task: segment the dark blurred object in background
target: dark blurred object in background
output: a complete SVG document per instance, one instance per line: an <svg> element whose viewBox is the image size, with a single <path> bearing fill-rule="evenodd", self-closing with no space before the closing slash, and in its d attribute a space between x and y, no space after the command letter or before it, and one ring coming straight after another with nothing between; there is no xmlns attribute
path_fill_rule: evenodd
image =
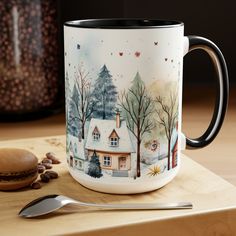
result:
<svg viewBox="0 0 236 236"><path fill-rule="evenodd" d="M0 3L0 96L0 120L22 120L36 118L53 113L64 98L63 93L60 92L63 88L62 78L59 78L59 58L61 58L59 44L59 36L58 4L57 0L47 1L49 0L2 0Z"/></svg>

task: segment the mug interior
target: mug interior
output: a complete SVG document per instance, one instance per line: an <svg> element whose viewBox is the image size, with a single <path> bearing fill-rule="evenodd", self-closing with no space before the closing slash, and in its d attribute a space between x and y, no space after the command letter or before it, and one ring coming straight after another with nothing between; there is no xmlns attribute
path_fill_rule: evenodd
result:
<svg viewBox="0 0 236 236"><path fill-rule="evenodd" d="M153 19L87 19L85 20L78 20L65 22L64 25L67 26L83 28L93 28L114 29L128 29L147 28L161 28L178 27L183 25L183 22L175 20L171 20Z"/></svg>

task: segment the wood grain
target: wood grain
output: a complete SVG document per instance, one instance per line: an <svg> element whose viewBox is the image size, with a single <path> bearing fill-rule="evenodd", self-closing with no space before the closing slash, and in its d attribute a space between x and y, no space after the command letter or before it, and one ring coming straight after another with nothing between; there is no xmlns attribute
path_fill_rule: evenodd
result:
<svg viewBox="0 0 236 236"><path fill-rule="evenodd" d="M124 235L142 235L148 232L148 235L174 235L196 235L235 235L236 229L235 223L236 213L236 188L232 185L182 154L182 165L179 173L175 179L169 184L159 190L144 194L130 195L114 195L95 192L83 187L71 178L67 170L65 154L65 136L52 137L6 141L0 142L0 147L6 147L25 148L31 151L41 158L49 151L55 152L56 156L61 159L62 164L54 166L54 170L59 172L60 177L45 185L42 189L36 190L25 189L25 190L10 192L0 192L0 210L1 208L0 220L1 224L0 229L1 235L27 235L28 231L32 235ZM191 201L195 207L190 210L150 211L115 211L109 210L105 211L90 209L80 209L80 211L69 212L68 208L60 211L52 215L35 219L24 219L17 216L20 208L33 199L48 194L63 194L84 201L103 203L159 202L182 201Z"/></svg>

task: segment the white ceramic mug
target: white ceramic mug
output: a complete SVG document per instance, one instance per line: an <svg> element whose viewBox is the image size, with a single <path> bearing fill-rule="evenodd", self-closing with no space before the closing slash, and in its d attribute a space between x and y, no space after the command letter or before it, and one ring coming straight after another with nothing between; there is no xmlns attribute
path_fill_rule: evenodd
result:
<svg viewBox="0 0 236 236"><path fill-rule="evenodd" d="M228 99L228 76L226 64L222 54L215 44L204 38L196 36L184 37L184 23L177 21L129 19L101 19L99 20L86 20L66 22L64 26L65 60L66 113L67 123L67 157L70 173L79 183L93 190L110 193L124 194L146 192L160 188L172 180L176 175L180 166L180 151L187 143L187 148L197 148L206 146L215 138L221 127L226 112ZM185 138L181 132L183 58L186 53L195 49L203 49L208 53L214 64L218 75L218 90L215 108L211 123L206 131L201 137L194 139Z"/></svg>

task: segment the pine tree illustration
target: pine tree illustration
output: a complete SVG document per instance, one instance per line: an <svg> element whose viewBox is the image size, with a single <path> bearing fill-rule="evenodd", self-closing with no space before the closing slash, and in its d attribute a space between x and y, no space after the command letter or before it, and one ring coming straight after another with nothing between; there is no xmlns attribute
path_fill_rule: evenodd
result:
<svg viewBox="0 0 236 236"><path fill-rule="evenodd" d="M116 88L113 83L112 78L112 76L106 66L105 64L101 69L97 79L94 86L93 95L93 99L95 100L96 104L94 113L94 117L99 118L106 119L112 119L115 113L115 109L117 100L117 92Z"/></svg>
<svg viewBox="0 0 236 236"><path fill-rule="evenodd" d="M77 137L79 133L79 129L78 124L79 123L78 118L78 105L77 105L79 102L79 94L77 89L75 85L74 85L72 93L68 106L68 112L67 129L69 133L70 134Z"/></svg>
<svg viewBox="0 0 236 236"><path fill-rule="evenodd" d="M79 102L79 95L78 90L74 84L73 90L72 93L71 101L72 99L73 103L77 105Z"/></svg>
<svg viewBox="0 0 236 236"><path fill-rule="evenodd" d="M66 112L66 117L68 123L69 117L69 108L70 100L72 95L71 95L72 93L70 87L68 72L66 70L65 81L65 96L66 100L65 98Z"/></svg>
<svg viewBox="0 0 236 236"><path fill-rule="evenodd" d="M89 175L92 177L96 178L100 178L102 176L102 172L100 164L99 157L98 158L97 154L95 150L94 151L93 155L92 155L89 163L88 174Z"/></svg>
<svg viewBox="0 0 236 236"><path fill-rule="evenodd" d="M68 109L70 99L71 97L72 92L71 92L69 80L69 76L67 71L66 70L65 81L65 90L66 104L66 105Z"/></svg>
<svg viewBox="0 0 236 236"><path fill-rule="evenodd" d="M138 73L140 72L137 72L134 78L131 83L132 83L131 89L135 91L136 93L137 91L137 89L141 86L145 86L145 85L142 79L141 78L140 74Z"/></svg>

